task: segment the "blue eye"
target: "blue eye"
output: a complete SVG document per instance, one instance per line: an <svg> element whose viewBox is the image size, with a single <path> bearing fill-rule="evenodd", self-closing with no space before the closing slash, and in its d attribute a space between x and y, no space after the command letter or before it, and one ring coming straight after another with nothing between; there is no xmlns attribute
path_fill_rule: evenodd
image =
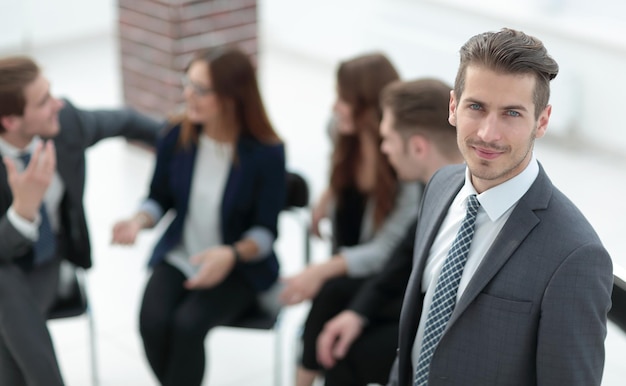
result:
<svg viewBox="0 0 626 386"><path fill-rule="evenodd" d="M513 110L508 110L506 113L506 115L513 117L518 117L522 115L518 112Z"/></svg>
<svg viewBox="0 0 626 386"><path fill-rule="evenodd" d="M480 110L481 106L480 105L476 103L473 103L469 105L469 108L472 110Z"/></svg>

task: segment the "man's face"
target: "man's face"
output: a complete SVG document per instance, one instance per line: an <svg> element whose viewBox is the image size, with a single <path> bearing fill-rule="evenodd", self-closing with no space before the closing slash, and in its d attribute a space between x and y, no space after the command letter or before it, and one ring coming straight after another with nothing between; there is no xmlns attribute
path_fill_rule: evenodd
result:
<svg viewBox="0 0 626 386"><path fill-rule="evenodd" d="M415 157L412 156L410 146L398 132L395 128L395 118L392 110L388 107L383 107L383 117L380 126L380 133L382 138L381 151L387 156L390 163L395 170L398 176L401 180L408 181L416 180L416 176L417 170Z"/></svg>
<svg viewBox="0 0 626 386"><path fill-rule="evenodd" d="M552 107L548 105L535 120L533 97L535 77L529 74L501 74L482 67L469 66L466 70L465 88L460 100L452 93L450 108L449 122L457 128L457 139L458 145L471 173L473 186L480 193L506 181L523 171L530 161L535 138L541 138L545 133Z"/></svg>
<svg viewBox="0 0 626 386"><path fill-rule="evenodd" d="M50 138L56 136L60 130L58 114L63 105L63 102L51 96L49 82L41 73L35 80L25 87L24 91L25 103L24 112L22 116L18 118L19 128L16 134L24 139L28 143L32 137L37 135L46 138Z"/></svg>

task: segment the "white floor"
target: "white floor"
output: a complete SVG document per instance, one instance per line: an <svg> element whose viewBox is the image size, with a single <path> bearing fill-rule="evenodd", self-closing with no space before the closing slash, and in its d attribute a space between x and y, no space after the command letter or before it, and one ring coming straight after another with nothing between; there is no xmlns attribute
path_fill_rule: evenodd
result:
<svg viewBox="0 0 626 386"><path fill-rule="evenodd" d="M137 309L146 275L144 264L158 231L145 233L134 248L110 246L110 228L116 220L130 214L144 195L152 165L151 155L120 140L107 140L89 151L88 184L85 198L91 229L95 266L88 275L90 293L96 324L98 366L101 386L156 385L144 359L137 330ZM299 57L273 46L271 41L262 40L260 59L260 78L270 116L287 142L289 167L306 175L311 183L314 196L321 191L327 169L328 147L324 127L333 98L333 66L311 58ZM546 139L538 142L537 154L555 183L578 204L596 227L616 262L626 266L626 248L623 242L623 224L616 220L626 214L626 179L625 156L605 155L588 149L564 146L555 140ZM76 104L86 107L107 107L120 105L117 47L112 35L32 52L44 66L56 94L70 97ZM273 385L273 336L268 333L219 328L212 332L207 340L210 368L204 385L221 386L248 385ZM50 326L68 386L90 385L87 325L83 317L72 320L52 321ZM293 218L281 219L281 236L278 247L285 275L297 271L301 266L302 239ZM626 370L620 360L626 351L626 336L610 324L607 342L607 359L604 386L623 386ZM283 327L286 339L282 352L283 378L289 380L295 357L293 343L299 323L306 310L306 305L287 310ZM314 245L314 258L323 258L327 246L320 241Z"/></svg>

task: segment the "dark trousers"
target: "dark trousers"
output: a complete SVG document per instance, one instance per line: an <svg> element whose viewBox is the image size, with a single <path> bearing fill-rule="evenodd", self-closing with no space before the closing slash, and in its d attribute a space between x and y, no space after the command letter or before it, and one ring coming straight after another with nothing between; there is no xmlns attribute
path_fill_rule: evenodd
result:
<svg viewBox="0 0 626 386"><path fill-rule="evenodd" d="M370 383L386 383L392 363L395 357L398 337L398 306L394 304L391 310L385 309L372 319L360 337L355 341L344 359L338 362L332 369L324 370L317 360L316 341L326 322L347 308L351 300L363 285L367 278L356 278L338 277L327 281L313 300L304 328L302 339L302 366L310 370L325 371L326 386L364 386Z"/></svg>
<svg viewBox="0 0 626 386"><path fill-rule="evenodd" d="M373 323L364 330L361 336L354 341L344 359L338 362L333 368L326 370L325 377L325 386L364 386L371 383L387 384L391 367L395 358L398 339L398 322L389 322L387 323Z"/></svg>
<svg viewBox="0 0 626 386"><path fill-rule="evenodd" d="M205 368L205 349L204 340L209 330L215 326L227 324L237 319L257 306L256 294L243 278L233 271L222 283L210 289L189 291L183 287L185 276L177 269L166 263L161 263L155 267L146 287L140 313L140 330L148 362L160 383L165 386L201 386Z"/></svg>
<svg viewBox="0 0 626 386"><path fill-rule="evenodd" d="M320 334L326 322L331 319L346 308L355 294L365 281L365 279L357 279L345 277L339 277L326 281L313 301L305 324L302 339L302 364L304 368L311 370L323 370L317 360L316 343L318 335Z"/></svg>
<svg viewBox="0 0 626 386"><path fill-rule="evenodd" d="M62 379L49 332L46 323L46 316L55 299L59 273L59 259L50 262L26 272L13 263L0 263L0 385L15 386L59 386L64 384Z"/></svg>

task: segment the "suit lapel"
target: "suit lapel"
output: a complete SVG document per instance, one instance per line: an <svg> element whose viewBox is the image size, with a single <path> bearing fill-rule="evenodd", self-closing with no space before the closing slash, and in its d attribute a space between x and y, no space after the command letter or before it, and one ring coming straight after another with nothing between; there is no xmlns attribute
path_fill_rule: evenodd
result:
<svg viewBox="0 0 626 386"><path fill-rule="evenodd" d="M84 165L84 163L72 157L84 157L84 153L80 153L75 151L69 151L59 140L55 140L55 145L57 149L56 170L65 187L66 194L70 195L72 199L76 199L76 194L79 194L79 201L82 196L82 191L76 192L77 187L83 187L78 182L78 178L83 178L85 172L84 168L80 169L78 165ZM70 167L74 164L74 168Z"/></svg>
<svg viewBox="0 0 626 386"><path fill-rule="evenodd" d="M432 183L427 187L418 220L412 271L407 287L401 313L400 321L399 342L401 355L399 359L400 381L404 380L404 384L409 381L403 378L411 379L411 370L412 366L410 361L412 348L421 316L423 299L421 288L423 273L433 241L436 236L454 198L463 185L465 165L443 169L437 179L433 179Z"/></svg>
<svg viewBox="0 0 626 386"><path fill-rule="evenodd" d="M250 142L245 137L240 137L235 147L235 151L223 195L221 208L222 230L226 229L226 224L223 223L226 219L230 218L230 214L234 207L236 202L236 192L240 191L245 168L241 166L247 162L251 146Z"/></svg>
<svg viewBox="0 0 626 386"><path fill-rule="evenodd" d="M550 197L552 185L541 165L539 174L536 180L526 194L521 198L484 258L460 299L451 317L446 329L450 328L485 287L500 270L509 259L532 230L539 224L540 220L535 214L535 210L546 208Z"/></svg>
<svg viewBox="0 0 626 386"><path fill-rule="evenodd" d="M531 209L519 202L518 205L490 248L458 302L448 324L448 328L454 324L454 323L507 261L532 229L540 222ZM515 216L514 221L509 221Z"/></svg>
<svg viewBox="0 0 626 386"><path fill-rule="evenodd" d="M197 152L197 147L193 146L191 149L178 152L175 153L171 161L170 172L173 186L180 190L176 194L181 203L179 209L186 217L191 190L192 178L195 167L195 160Z"/></svg>
<svg viewBox="0 0 626 386"><path fill-rule="evenodd" d="M421 283L421 280L432 244L447 213L451 203L463 184L462 177L460 180L443 185L438 185L436 190L432 192L432 197L439 197L436 202L430 201L422 207L422 211L419 218L427 220L420 223L418 227L414 256L414 265L418 274L417 280Z"/></svg>
<svg viewBox="0 0 626 386"><path fill-rule="evenodd" d="M235 192L237 192L241 183L242 175L241 168L238 163L233 163L230 169L227 181L222 198L221 215L222 229L225 229L224 221L230 217L229 215L232 210L234 206L235 200Z"/></svg>

